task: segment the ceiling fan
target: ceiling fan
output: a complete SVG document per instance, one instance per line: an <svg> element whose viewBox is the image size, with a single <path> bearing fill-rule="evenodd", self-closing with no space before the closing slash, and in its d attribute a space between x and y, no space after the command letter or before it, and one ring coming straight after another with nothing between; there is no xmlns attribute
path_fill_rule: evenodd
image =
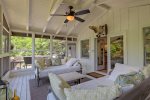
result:
<svg viewBox="0 0 150 100"><path fill-rule="evenodd" d="M90 13L90 10L89 9L83 10L76 12L73 10L73 6L69 6L69 12L65 12L67 13L63 15L64 14L49 14L52 16L66 16L66 21L65 19L64 23L68 23L70 21L74 20L74 19L80 22L84 22L85 20L79 17L76 16L81 15L82 15Z"/></svg>

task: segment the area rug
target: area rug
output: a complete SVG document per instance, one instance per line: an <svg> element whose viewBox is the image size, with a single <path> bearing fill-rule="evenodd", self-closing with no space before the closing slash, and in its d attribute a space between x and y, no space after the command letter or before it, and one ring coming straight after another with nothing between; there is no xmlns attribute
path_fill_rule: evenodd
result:
<svg viewBox="0 0 150 100"><path fill-rule="evenodd" d="M95 72L90 72L92 73L88 73L86 74L95 78L99 78L104 76L106 76Z"/></svg>
<svg viewBox="0 0 150 100"><path fill-rule="evenodd" d="M40 80L40 85L38 88L36 79L33 79L29 80L30 90L30 92L31 100L47 100L47 94L49 93L50 89L49 90L50 86L50 85L48 77L45 77Z"/></svg>
<svg viewBox="0 0 150 100"><path fill-rule="evenodd" d="M48 77L45 77L40 80L40 84L39 88L37 85L37 81L34 79L29 80L30 90L30 92L31 100L47 100L47 96L48 94L51 90L49 89L51 89L50 84ZM83 78L83 80L82 78L80 82L82 83L90 80L92 79L86 78ZM70 82L68 83L72 86L76 84L74 82Z"/></svg>

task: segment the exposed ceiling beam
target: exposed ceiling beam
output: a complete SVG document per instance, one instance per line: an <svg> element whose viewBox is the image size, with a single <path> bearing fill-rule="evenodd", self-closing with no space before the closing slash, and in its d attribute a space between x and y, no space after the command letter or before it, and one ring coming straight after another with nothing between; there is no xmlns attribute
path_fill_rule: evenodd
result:
<svg viewBox="0 0 150 100"><path fill-rule="evenodd" d="M61 26L57 29L56 34L60 34L59 33L65 24L64 21L62 25L61 23Z"/></svg>
<svg viewBox="0 0 150 100"><path fill-rule="evenodd" d="M87 23L86 24L82 29L82 31L81 29L79 33L82 33L85 29L86 27L92 25L90 24L96 21L96 20L101 18L102 17L106 14L107 14L109 10L105 10L102 14L98 15L94 18L94 21L93 18L90 18L90 21Z"/></svg>
<svg viewBox="0 0 150 100"><path fill-rule="evenodd" d="M33 34L41 35L52 36L65 37L67 36L64 35L59 35L47 33L38 32L32 31L20 30L12 29L12 32L24 33ZM77 36L76 36L68 36L66 37L77 38Z"/></svg>
<svg viewBox="0 0 150 100"><path fill-rule="evenodd" d="M56 12L60 5L63 1L64 0L57 0L56 3L54 3L55 4L50 6L52 7L49 9L51 9L50 13L53 14ZM43 32L44 34L47 28L48 24L50 21L52 17L52 16L49 15L49 17L43 29ZM52 0L52 3L51 4L53 4L53 3L55 0Z"/></svg>
<svg viewBox="0 0 150 100"><path fill-rule="evenodd" d="M30 0L27 0L27 21L26 30L29 31L30 25L30 8L31 4L30 6Z"/></svg>
<svg viewBox="0 0 150 100"><path fill-rule="evenodd" d="M5 5L3 1L4 0L0 0L0 1L4 15L9 28L11 31L10 26L10 22L8 18L8 15L6 10Z"/></svg>

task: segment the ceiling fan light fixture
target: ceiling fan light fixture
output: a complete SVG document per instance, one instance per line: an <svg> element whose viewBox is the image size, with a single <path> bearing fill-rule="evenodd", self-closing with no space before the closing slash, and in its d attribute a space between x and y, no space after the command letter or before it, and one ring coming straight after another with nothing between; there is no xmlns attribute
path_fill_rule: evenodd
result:
<svg viewBox="0 0 150 100"><path fill-rule="evenodd" d="M74 16L69 15L68 17L67 15L67 20L71 21L74 20Z"/></svg>

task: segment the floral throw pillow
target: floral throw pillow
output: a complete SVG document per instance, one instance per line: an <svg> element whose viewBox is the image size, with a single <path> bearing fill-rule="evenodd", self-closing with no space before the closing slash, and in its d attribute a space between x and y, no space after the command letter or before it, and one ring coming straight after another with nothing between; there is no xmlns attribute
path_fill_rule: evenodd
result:
<svg viewBox="0 0 150 100"><path fill-rule="evenodd" d="M52 64L53 66L57 66L61 65L61 59L59 58L54 58L56 59L52 59Z"/></svg>
<svg viewBox="0 0 150 100"><path fill-rule="evenodd" d="M132 84L136 85L140 83L140 82L144 80L144 76L142 72L141 71L139 72L132 72L127 74L119 75L116 80L115 83L121 85L119 86L124 86L128 84Z"/></svg>

